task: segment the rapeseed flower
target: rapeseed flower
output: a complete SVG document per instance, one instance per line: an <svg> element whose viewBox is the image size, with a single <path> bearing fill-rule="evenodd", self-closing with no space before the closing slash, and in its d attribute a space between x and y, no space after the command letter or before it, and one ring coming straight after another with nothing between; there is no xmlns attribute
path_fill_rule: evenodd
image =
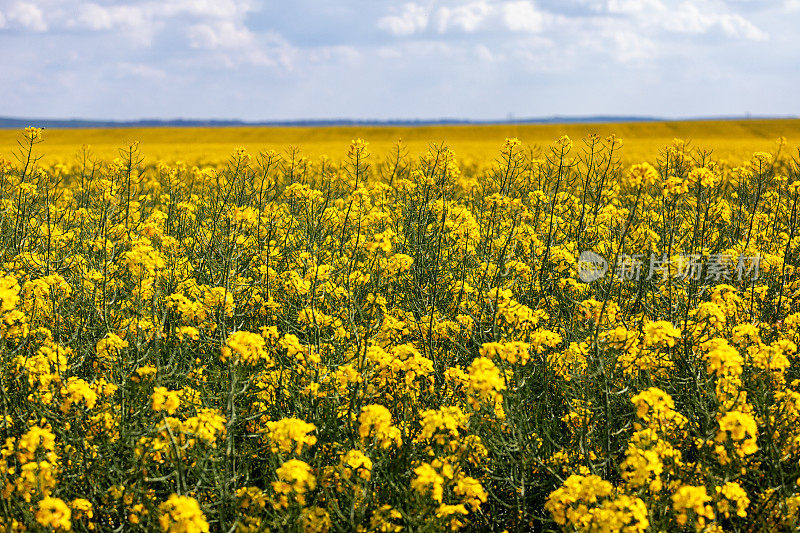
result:
<svg viewBox="0 0 800 533"><path fill-rule="evenodd" d="M180 496L176 494L172 494L169 498L158 506L160 512L159 521L161 531L165 533L205 533L209 532L209 524L197 501L193 498L188 496Z"/></svg>

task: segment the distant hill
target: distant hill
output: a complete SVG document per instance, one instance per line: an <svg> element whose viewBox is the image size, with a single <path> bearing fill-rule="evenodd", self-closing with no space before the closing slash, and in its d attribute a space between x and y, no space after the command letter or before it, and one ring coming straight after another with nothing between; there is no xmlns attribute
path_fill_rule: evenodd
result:
<svg viewBox="0 0 800 533"><path fill-rule="evenodd" d="M557 124L659 122L670 122L708 120L753 120L776 119L796 119L796 116L697 117L677 119L670 119L661 117L610 115L582 116L558 116L497 120L435 119L399 119L377 120L329 119L310 119L275 121L245 121L241 120L147 119L125 121L73 119L51 119L8 117L0 117L0 129L18 129L30 126L58 129L107 128L195 127L248 127L253 126L276 127L324 127L347 126L410 126L517 124Z"/></svg>
<svg viewBox="0 0 800 533"><path fill-rule="evenodd" d="M416 120L395 119L385 120L314 119L278 121L207 120L196 120L176 119L172 120L148 119L129 121L70 119L52 119L5 117L0 117L0 129L17 129L29 126L64 129L95 128L139 128L162 127L237 127L244 126L287 127L370 126L417 126L450 125L513 124L602 123L631 122L647 122L668 120L656 117L600 115L574 117L558 116L539 118L528 118L501 120L420 119Z"/></svg>

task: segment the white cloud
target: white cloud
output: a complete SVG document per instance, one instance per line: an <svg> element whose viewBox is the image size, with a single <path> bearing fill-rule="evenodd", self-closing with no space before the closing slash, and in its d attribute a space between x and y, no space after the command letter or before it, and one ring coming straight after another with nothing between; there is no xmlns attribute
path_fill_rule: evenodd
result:
<svg viewBox="0 0 800 533"><path fill-rule="evenodd" d="M351 46L325 46L310 51L308 55L309 61L316 63L331 64L329 63L342 64L342 63L352 65L358 62L362 57L361 51Z"/></svg>
<svg viewBox="0 0 800 533"><path fill-rule="evenodd" d="M427 27L429 16L428 10L421 6L414 3L407 3L402 8L399 14L395 15L388 15L378 20L378 27L398 36L409 35L422 31Z"/></svg>
<svg viewBox="0 0 800 533"><path fill-rule="evenodd" d="M6 12L5 17L8 26L20 28L35 32L45 32L48 28L43 12L36 4L29 2L16 2L10 6Z"/></svg>
<svg viewBox="0 0 800 533"><path fill-rule="evenodd" d="M665 53L652 37L642 33L622 19L611 17L586 22L583 26L573 27L573 32L576 36L576 42L574 47L570 47L570 51L584 58L594 58L589 61L605 65L604 68L613 69L612 63L635 63L640 66L655 62L659 56ZM580 58L573 58L574 62L581 62Z"/></svg>
<svg viewBox="0 0 800 533"><path fill-rule="evenodd" d="M413 58L429 60L433 59L438 61L442 58L452 58L459 55L463 55L465 50L463 46L450 44L439 40L427 40L415 40L407 41L392 47L381 47L377 52L378 56L384 58L391 58L404 59Z"/></svg>
<svg viewBox="0 0 800 533"><path fill-rule="evenodd" d="M86 0L30 0L13 4L5 13L7 19L17 26L33 31L41 31L64 29L98 31L121 31L129 35L150 36L167 26L182 28L193 27L192 31L184 33L191 35L193 47L202 42L213 46L199 46L215 48L215 40L240 43L247 38L247 28L244 22L248 14L256 10L258 6L250 0L171 0L159 1L149 0L137 2L129 0L111 5Z"/></svg>
<svg viewBox="0 0 800 533"><path fill-rule="evenodd" d="M80 6L74 19L65 24L70 27L84 28L96 31L102 31L115 29L132 30L143 29L155 22L148 10L137 6L103 6L93 3L87 3Z"/></svg>
<svg viewBox="0 0 800 533"><path fill-rule="evenodd" d="M404 4L400 10L377 19L377 27L395 36L407 36L423 32L432 25L438 34L447 34L452 32L473 33L482 30L509 30L517 32L538 32L542 30L547 19L547 14L539 10L531 0L515 0L503 2L494 2L487 0L475 0L455 6L443 6L433 9L414 3Z"/></svg>
<svg viewBox="0 0 800 533"><path fill-rule="evenodd" d="M661 29L669 32L700 35L716 31L729 38L756 41L762 41L768 39L768 34L760 29L752 22L740 14L733 12L725 2L710 0L686 0L681 2L656 0L606 0L606 12L628 22L631 30L641 33ZM800 0L787 0L791 2L800 2Z"/></svg>
<svg viewBox="0 0 800 533"><path fill-rule="evenodd" d="M402 58L403 54L401 50L396 47L386 46L380 46L376 52L377 56L383 59L391 59L393 60Z"/></svg>
<svg viewBox="0 0 800 533"><path fill-rule="evenodd" d="M583 6L577 17L575 11L561 11L550 2L550 12L539 7L545 0L471 0L457 4L433 5L426 12L421 3L409 4L379 21L379 26L393 35L413 35L431 27L435 33L427 32L425 42L449 43L455 41L473 46L470 56L485 62L496 61L498 57L517 57L514 48L522 49L524 37L537 37L559 50L557 55L563 58L575 56L572 64L582 63L580 47L587 46L594 56L618 63L637 63L641 65L675 53L680 48L687 46L682 34L708 36L702 40L695 40L693 46L700 46L713 40L725 39L763 41L769 36L737 11L735 3L718 0L572 0L572 6ZM524 61L535 69L547 67L549 61L535 58L541 43L537 43ZM384 56L396 55L396 49L381 51ZM472 36L480 34L479 42Z"/></svg>
<svg viewBox="0 0 800 533"><path fill-rule="evenodd" d="M492 12L494 7L484 0L479 0L458 7L452 8L443 7L438 10L436 14L438 33L444 33L454 28L469 33L475 31L481 23L485 21Z"/></svg>
<svg viewBox="0 0 800 533"><path fill-rule="evenodd" d="M186 14L194 16L221 19L241 19L250 12L257 10L257 5L249 0L173 0L165 2L152 4L159 7L166 16L174 16Z"/></svg>
<svg viewBox="0 0 800 533"><path fill-rule="evenodd" d="M245 27L229 20L218 21L192 25L188 28L187 33L190 43L193 48L197 48L214 50L219 49L232 49L249 47L253 45L254 39L253 33Z"/></svg>
<svg viewBox="0 0 800 533"><path fill-rule="evenodd" d="M717 28L730 38L756 41L767 40L767 34L762 31L749 21L740 15L736 14L715 12L700 8L694 2L682 2L675 10L663 14L661 25L667 30L679 33L703 34L712 29Z"/></svg>
<svg viewBox="0 0 800 533"><path fill-rule="evenodd" d="M769 35L760 29L740 15L727 15L720 18L718 22L724 33L731 37L744 39L754 41L763 41L768 39Z"/></svg>
<svg viewBox="0 0 800 533"><path fill-rule="evenodd" d="M162 69L141 63L137 63L121 62L118 66L120 76L125 77L129 77L140 78L148 80L162 81L167 79L168 77L167 73Z"/></svg>
<svg viewBox="0 0 800 533"><path fill-rule="evenodd" d="M490 51L489 48L482 44L476 45L474 51L477 58L485 62L492 63L499 60L500 58Z"/></svg>
<svg viewBox="0 0 800 533"><path fill-rule="evenodd" d="M610 13L619 14L639 14L656 11L663 11L666 9L662 3L658 0L608 0L607 8Z"/></svg>
<svg viewBox="0 0 800 533"><path fill-rule="evenodd" d="M218 65L231 69L247 64L266 67L280 67L291 71L300 55L300 51L278 34L274 32L264 32L256 34L245 28L239 27L227 20L215 23L193 25L188 30L188 37L193 48L206 51L211 54L206 60L207 64Z"/></svg>
<svg viewBox="0 0 800 533"><path fill-rule="evenodd" d="M273 35L266 30L256 34L246 24L247 15L259 8L253 0L126 0L112 4L95 0L26 0L16 2L3 11L8 26L37 32L67 30L73 33L107 33L136 46L149 46L155 41L155 37L168 28L171 36L183 37L187 46L195 51L196 55L212 55L223 64L234 65L246 62L261 65L285 64L290 54L282 53L285 43L275 44Z"/></svg>
<svg viewBox="0 0 800 533"><path fill-rule="evenodd" d="M657 54L657 47L654 42L632 31L622 31L613 33L610 37L614 47L614 52L617 60L624 63L627 62L652 59Z"/></svg>
<svg viewBox="0 0 800 533"><path fill-rule="evenodd" d="M538 32L542 30L545 20L544 14L536 8L531 1L518 1L508 2L503 5L503 16L506 26L513 31Z"/></svg>

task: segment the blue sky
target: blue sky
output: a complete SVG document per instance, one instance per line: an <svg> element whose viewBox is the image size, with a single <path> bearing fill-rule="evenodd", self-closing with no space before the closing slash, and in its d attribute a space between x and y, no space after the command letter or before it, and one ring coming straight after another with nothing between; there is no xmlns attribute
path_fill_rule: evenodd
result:
<svg viewBox="0 0 800 533"><path fill-rule="evenodd" d="M51 118L137 119L142 118L236 118L244 120L438 118L501 119L511 114L516 117L612 114L678 117L728 115L800 115L797 87L800 81L800 0L498 0L393 2L380 0L297 1L249 0L0 0L0 115Z"/></svg>

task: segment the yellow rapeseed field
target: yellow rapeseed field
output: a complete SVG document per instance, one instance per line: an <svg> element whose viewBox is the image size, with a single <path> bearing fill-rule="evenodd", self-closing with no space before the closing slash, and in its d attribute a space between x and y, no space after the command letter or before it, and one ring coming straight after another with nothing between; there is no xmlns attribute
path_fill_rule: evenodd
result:
<svg viewBox="0 0 800 533"><path fill-rule="evenodd" d="M545 531L797 531L800 526L800 267L798 121L753 121L603 125L419 128L46 131L3 132L0 158L0 531L324 532ZM392 150L397 136L408 140L407 150ZM81 144L93 144L94 153L72 154Z"/></svg>
<svg viewBox="0 0 800 533"><path fill-rule="evenodd" d="M727 159L745 158L756 151L772 150L774 139L783 136L793 146L800 144L800 120L719 120L711 121L655 122L604 124L440 126L410 127L329 127L317 128L293 127L169 128L71 129L46 130L47 142L41 150L46 162L70 162L81 145L90 145L96 156L105 159L117 157L119 148L137 140L148 162L163 160L171 163L179 160L192 164L214 164L227 158L233 148L241 146L256 154L264 150L282 151L291 146L299 147L303 156L315 159L323 155L340 160L352 138L368 139L373 157L379 158L389 154L395 142L400 138L407 144L410 154L418 155L426 151L430 142L447 143L460 161L477 162L493 159L505 138L519 138L526 146L544 147L563 134L579 140L592 132L604 137L614 133L624 142L624 157L630 161L650 159L675 138L687 140L694 146L714 150L716 158ZM11 150L17 147L17 131L0 129L0 156L9 157Z"/></svg>

